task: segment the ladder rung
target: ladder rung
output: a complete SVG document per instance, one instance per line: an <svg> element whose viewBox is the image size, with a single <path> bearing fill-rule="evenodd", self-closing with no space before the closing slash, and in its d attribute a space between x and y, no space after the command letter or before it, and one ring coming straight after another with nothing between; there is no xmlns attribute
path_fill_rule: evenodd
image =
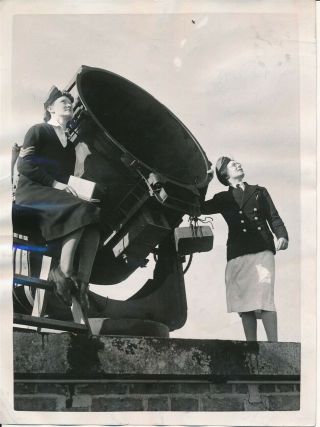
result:
<svg viewBox="0 0 320 427"><path fill-rule="evenodd" d="M20 314L21 313L14 313L14 323L24 325L41 327L42 328L53 329L74 332L80 332L85 333L89 331L86 325L72 322L70 321L66 321L51 319Z"/></svg>
<svg viewBox="0 0 320 427"><path fill-rule="evenodd" d="M30 252L35 252L41 254L47 254L49 251L48 247L46 246L29 245L25 244L28 242L24 242L24 244L14 242L13 247L13 249L18 249Z"/></svg>
<svg viewBox="0 0 320 427"><path fill-rule="evenodd" d="M19 284L26 286L33 286L37 288L49 290L53 289L52 283L46 281L41 279L28 276L21 275L19 274L15 274L13 280L14 283Z"/></svg>

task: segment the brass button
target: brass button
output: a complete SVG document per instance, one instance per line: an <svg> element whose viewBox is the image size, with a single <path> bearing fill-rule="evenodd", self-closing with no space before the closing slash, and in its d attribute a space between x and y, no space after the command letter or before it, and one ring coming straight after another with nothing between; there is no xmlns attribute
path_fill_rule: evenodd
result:
<svg viewBox="0 0 320 427"><path fill-rule="evenodd" d="M261 228L261 227L257 227L257 228L260 232Z"/></svg>
<svg viewBox="0 0 320 427"><path fill-rule="evenodd" d="M243 213L241 209L239 212L239 214L242 214Z"/></svg>
<svg viewBox="0 0 320 427"><path fill-rule="evenodd" d="M244 223L244 220L241 220L241 223Z"/></svg>
<svg viewBox="0 0 320 427"><path fill-rule="evenodd" d="M254 217L254 220L258 220L258 217Z"/></svg>
<svg viewBox="0 0 320 427"><path fill-rule="evenodd" d="M247 228L246 230L244 227L243 232L247 232Z"/></svg>
<svg viewBox="0 0 320 427"><path fill-rule="evenodd" d="M256 212L257 210L257 208L254 208L253 211Z"/></svg>

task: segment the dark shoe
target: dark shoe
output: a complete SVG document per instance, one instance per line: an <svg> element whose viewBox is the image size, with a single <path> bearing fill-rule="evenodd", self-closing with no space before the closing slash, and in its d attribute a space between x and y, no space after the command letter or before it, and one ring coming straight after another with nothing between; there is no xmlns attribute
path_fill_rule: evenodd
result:
<svg viewBox="0 0 320 427"><path fill-rule="evenodd" d="M48 281L53 283L54 291L56 295L62 302L68 306L72 306L71 289L73 284L71 279L66 277L61 270L59 266L52 268L50 272L48 277Z"/></svg>

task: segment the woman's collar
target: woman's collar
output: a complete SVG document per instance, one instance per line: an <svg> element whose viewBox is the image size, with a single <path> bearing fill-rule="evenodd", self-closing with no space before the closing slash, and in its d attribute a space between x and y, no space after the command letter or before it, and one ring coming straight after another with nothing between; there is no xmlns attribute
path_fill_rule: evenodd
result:
<svg viewBox="0 0 320 427"><path fill-rule="evenodd" d="M234 183L229 185L230 190L237 188L238 188L239 185L241 189L242 187L242 190L244 190L248 184L246 183L248 182L242 181L240 182Z"/></svg>
<svg viewBox="0 0 320 427"><path fill-rule="evenodd" d="M61 127L59 128L63 129L63 131L65 131L67 130L63 128L63 127L55 118L51 117L49 121L47 122L50 126L51 125L55 127Z"/></svg>
<svg viewBox="0 0 320 427"><path fill-rule="evenodd" d="M52 116L49 121L47 123L55 127L62 127Z"/></svg>

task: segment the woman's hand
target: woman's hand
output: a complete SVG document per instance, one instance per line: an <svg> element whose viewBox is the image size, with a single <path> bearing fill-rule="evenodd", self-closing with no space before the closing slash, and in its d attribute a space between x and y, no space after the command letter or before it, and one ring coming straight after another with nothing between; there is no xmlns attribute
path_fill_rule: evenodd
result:
<svg viewBox="0 0 320 427"><path fill-rule="evenodd" d="M70 186L66 184L56 181L54 181L53 184L53 188L64 191L68 192L72 194L77 197L78 196L75 190Z"/></svg>
<svg viewBox="0 0 320 427"><path fill-rule="evenodd" d="M283 237L282 237L278 239L277 242L276 246L276 250L284 250L288 248L288 240Z"/></svg>
<svg viewBox="0 0 320 427"><path fill-rule="evenodd" d="M76 197L78 197L78 195L76 191L71 186L67 185L65 189L65 191L72 194Z"/></svg>

